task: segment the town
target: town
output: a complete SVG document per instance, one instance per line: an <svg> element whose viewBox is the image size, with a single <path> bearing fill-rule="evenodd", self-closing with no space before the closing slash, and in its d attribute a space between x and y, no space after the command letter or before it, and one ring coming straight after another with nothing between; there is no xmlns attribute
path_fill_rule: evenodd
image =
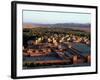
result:
<svg viewBox="0 0 100 80"><path fill-rule="evenodd" d="M90 36L88 32L80 31L81 30L76 30L61 28L53 28L55 29L47 28L41 28L37 27L39 28L28 29L28 28L23 29L23 67L27 69L27 68L42 67L47 67L51 66L55 67L69 66L73 66L71 67L78 66L85 66L90 65L91 61L90 47L91 45Z"/></svg>

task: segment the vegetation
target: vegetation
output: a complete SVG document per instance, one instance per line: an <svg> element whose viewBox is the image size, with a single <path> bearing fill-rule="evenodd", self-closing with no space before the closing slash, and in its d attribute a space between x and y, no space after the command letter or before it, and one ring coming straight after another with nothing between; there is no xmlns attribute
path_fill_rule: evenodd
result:
<svg viewBox="0 0 100 80"><path fill-rule="evenodd" d="M90 33L88 32L83 31L79 30L75 30L68 28L45 28L37 27L39 28L34 28L28 29L30 28L24 28L23 31L23 45L27 45L26 41L27 43L27 41L33 39L31 40L36 40L38 38L42 36L44 37L45 36L49 37L50 35L59 34L63 34L64 35L69 34L70 36L70 34L81 37L85 37L89 39L90 41Z"/></svg>

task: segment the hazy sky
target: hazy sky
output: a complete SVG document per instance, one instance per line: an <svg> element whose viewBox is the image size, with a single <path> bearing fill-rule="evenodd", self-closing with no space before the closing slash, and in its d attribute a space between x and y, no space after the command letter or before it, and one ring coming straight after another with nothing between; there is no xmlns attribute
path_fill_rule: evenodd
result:
<svg viewBox="0 0 100 80"><path fill-rule="evenodd" d="M73 13L65 12L67 13L63 12L65 13L61 12L48 12L44 11L46 12L42 11L23 11L23 22L26 23L35 23L44 24L48 24L63 23L90 23L91 21L91 14L81 13Z"/></svg>

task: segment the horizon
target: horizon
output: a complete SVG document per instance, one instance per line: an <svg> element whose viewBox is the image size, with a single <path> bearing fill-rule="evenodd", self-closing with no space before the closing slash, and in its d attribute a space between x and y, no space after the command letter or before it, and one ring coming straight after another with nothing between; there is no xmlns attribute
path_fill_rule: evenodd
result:
<svg viewBox="0 0 100 80"><path fill-rule="evenodd" d="M41 25L39 24L44 25L48 25L61 24L78 24L87 25L91 23L37 23L27 22L23 22L23 24L32 24L36 25L34 24L39 25L37 24Z"/></svg>

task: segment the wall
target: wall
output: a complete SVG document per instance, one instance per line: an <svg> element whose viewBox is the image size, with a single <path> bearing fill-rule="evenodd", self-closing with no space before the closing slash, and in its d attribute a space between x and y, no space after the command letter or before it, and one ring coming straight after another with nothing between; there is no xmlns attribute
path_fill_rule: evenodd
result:
<svg viewBox="0 0 100 80"><path fill-rule="evenodd" d="M10 66L11 68L10 64L11 66L11 16L10 12L11 13L10 9L11 7L10 2L11 4L11 0L0 0L0 80L11 80L10 75L10 70L11 72ZM100 10L100 0L30 0L36 2L36 1L39 2L47 2L54 3L52 2L57 3L71 4L75 4L90 5L98 5ZM100 80L100 73L99 74L85 75L70 76L54 77L42 78L42 80L57 80L55 79L62 80ZM41 80L41 78L35 78L34 80ZM100 41L100 37L99 36L98 41ZM31 80L33 79L25 79L27 80ZM100 55L100 54L97 55L99 56L97 57L100 57ZM98 17L100 20L100 15ZM100 30L100 28L97 29ZM97 43L100 44L100 42ZM97 53L99 53L100 51L99 49L99 52ZM99 58L99 62L100 60L100 58ZM98 26L100 25L99 23ZM100 63L99 66L100 68ZM23 0L25 1L27 0ZM100 69L98 70L100 71ZM100 14L100 11L99 12ZM100 45L99 46L100 48Z"/></svg>

